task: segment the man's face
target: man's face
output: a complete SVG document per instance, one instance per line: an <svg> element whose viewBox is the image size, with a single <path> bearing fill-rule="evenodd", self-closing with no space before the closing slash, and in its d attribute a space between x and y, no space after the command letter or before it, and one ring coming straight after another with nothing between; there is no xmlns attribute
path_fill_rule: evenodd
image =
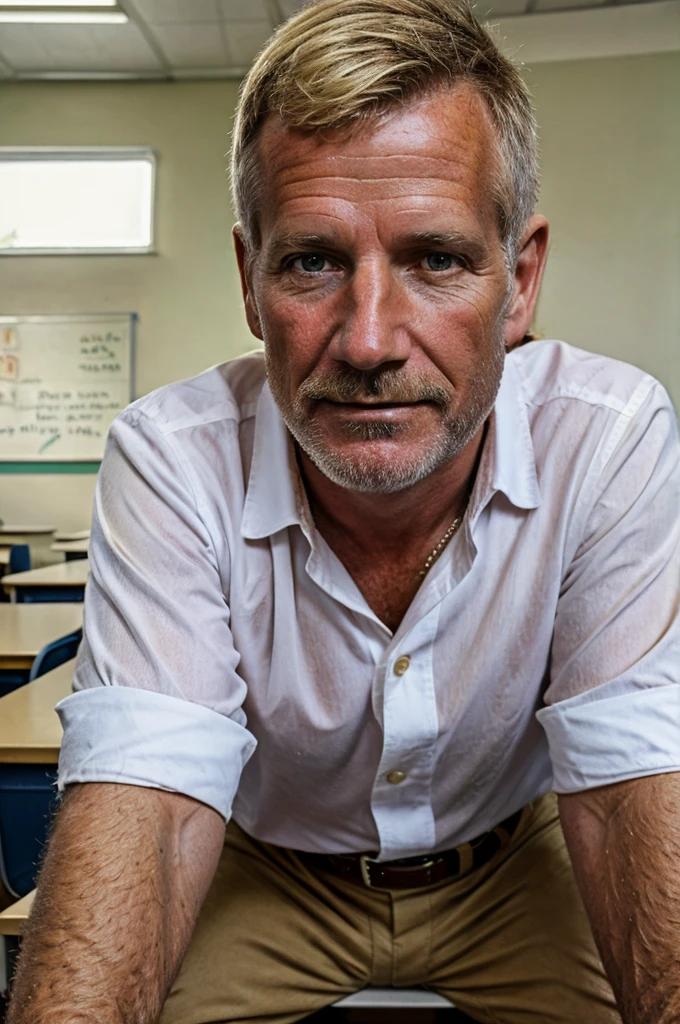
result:
<svg viewBox="0 0 680 1024"><path fill-rule="evenodd" d="M361 491L387 493L409 487L456 455L477 435L493 404L502 374L509 279L499 236L491 185L496 159L493 131L482 100L465 84L413 103L384 123L366 127L350 138L304 134L287 129L273 117L265 124L259 146L263 190L259 213L262 247L246 273L246 306L251 329L264 340L270 387L290 432L317 467L335 483Z"/></svg>

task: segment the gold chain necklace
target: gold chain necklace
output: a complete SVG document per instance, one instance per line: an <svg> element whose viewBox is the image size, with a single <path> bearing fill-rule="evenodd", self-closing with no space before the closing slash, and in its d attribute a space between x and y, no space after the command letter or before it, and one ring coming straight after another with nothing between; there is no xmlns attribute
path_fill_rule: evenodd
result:
<svg viewBox="0 0 680 1024"><path fill-rule="evenodd" d="M429 555L423 567L418 574L419 579L424 578L434 563L439 557L448 543L456 532L463 520L463 515L456 518Z"/></svg>

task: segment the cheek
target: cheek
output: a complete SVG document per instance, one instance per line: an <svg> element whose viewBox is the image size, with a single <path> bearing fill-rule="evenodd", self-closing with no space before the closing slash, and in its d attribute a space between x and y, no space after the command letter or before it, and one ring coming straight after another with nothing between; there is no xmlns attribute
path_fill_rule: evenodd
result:
<svg viewBox="0 0 680 1024"><path fill-rule="evenodd" d="M435 362L448 357L454 360L470 358L478 360L497 342L500 308L479 290L467 289L454 296L448 295L444 301L421 301L413 311L411 322L414 337L422 348L432 356L436 353Z"/></svg>
<svg viewBox="0 0 680 1024"><path fill-rule="evenodd" d="M264 292L258 305L268 357L274 366L286 369L295 387L306 378L319 361L327 344L329 317L327 302L303 302L280 294L268 295Z"/></svg>
<svg viewBox="0 0 680 1024"><path fill-rule="evenodd" d="M498 363L499 353L503 351L503 337L500 320L501 306L496 296L476 284L471 287L461 288L457 293L439 297L433 300L431 296L419 302L414 310L412 336L427 363L433 365L456 389L460 399L477 389L480 378L494 373Z"/></svg>

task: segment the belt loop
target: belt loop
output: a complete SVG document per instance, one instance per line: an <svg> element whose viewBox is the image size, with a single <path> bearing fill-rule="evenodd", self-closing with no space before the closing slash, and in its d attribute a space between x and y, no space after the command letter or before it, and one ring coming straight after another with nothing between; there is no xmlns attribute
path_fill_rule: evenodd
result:
<svg viewBox="0 0 680 1024"><path fill-rule="evenodd" d="M460 845L457 849L459 856L459 867L458 874L464 873L472 869L474 865L474 861L473 856L474 854L472 845L468 842Z"/></svg>

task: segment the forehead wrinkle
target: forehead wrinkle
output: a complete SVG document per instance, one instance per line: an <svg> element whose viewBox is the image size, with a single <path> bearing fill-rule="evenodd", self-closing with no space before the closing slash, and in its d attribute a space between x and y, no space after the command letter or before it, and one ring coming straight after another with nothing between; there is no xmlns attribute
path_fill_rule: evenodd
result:
<svg viewBox="0 0 680 1024"><path fill-rule="evenodd" d="M465 208L460 206L460 199L418 193L406 196L374 197L357 203L346 197L310 195L290 197L282 201L273 229L272 245L279 246L278 238L325 237L324 224L337 225L339 229L339 239L371 223L374 230L380 230L380 224L373 224L372 210L379 209L386 204L397 204L394 214L401 224L398 234L406 236L442 236L484 247L488 251L483 227L470 219ZM319 209L314 200L330 198L331 202L328 207ZM416 218L409 224L403 225L404 218ZM334 212L340 205L342 213ZM329 237L335 235L331 229ZM434 208L431 199L436 201Z"/></svg>
<svg viewBox="0 0 680 1024"><path fill-rule="evenodd" d="M314 161L300 162L294 165L288 164L278 169L274 166L271 177L272 187L286 188L298 182L327 181L342 183L349 182L366 183L376 181L412 180L417 181L434 178L443 182L453 182L459 180L461 172L465 175L485 161L458 159L447 157L436 158L419 156L403 158L410 166L402 170L385 168L385 161L393 161L392 157L351 158L351 163L365 165L358 173L335 172L332 168L322 166L314 173ZM382 165L372 173L366 173L366 165L374 164L378 159ZM444 169L454 170L460 173L437 173ZM414 162L419 165L418 170L413 166Z"/></svg>
<svg viewBox="0 0 680 1024"><path fill-rule="evenodd" d="M482 147L457 146L452 154L452 141L441 141L448 152L442 156L415 152L410 154L331 155L311 154L293 161L287 160L285 149L271 156L271 172L269 178L269 187L274 190L294 186L297 182L328 181L339 183L407 180L418 181L436 179L450 183L478 173L480 167L488 168L487 155ZM357 173L347 173L347 164L355 165Z"/></svg>
<svg viewBox="0 0 680 1024"><path fill-rule="evenodd" d="M477 162L472 158L482 155L479 151L484 147L466 147L461 145L456 147L460 157L450 151L457 145L453 140L442 140L442 148L447 151L445 155L436 155L417 152L398 154L386 154L354 155L342 154L310 155L291 161L283 161L281 152L277 155L272 154L272 162L274 166L274 173L293 174L301 169L317 164L326 165L353 163L367 165L374 164L411 163L415 161L428 164L459 165L467 165L472 162ZM328 176L334 177L343 175L331 170ZM281 167L275 167L278 162ZM385 173L381 171L379 177Z"/></svg>
<svg viewBox="0 0 680 1024"><path fill-rule="evenodd" d="M278 203L281 210L288 203L299 201L324 199L359 206L377 203L392 202L396 199L426 200L435 199L455 204L459 202L461 194L475 195L474 181L452 181L425 175L419 178L406 179L397 177L369 181L358 179L319 179L312 182L308 180L282 187L278 193ZM376 187L371 190L371 183Z"/></svg>

